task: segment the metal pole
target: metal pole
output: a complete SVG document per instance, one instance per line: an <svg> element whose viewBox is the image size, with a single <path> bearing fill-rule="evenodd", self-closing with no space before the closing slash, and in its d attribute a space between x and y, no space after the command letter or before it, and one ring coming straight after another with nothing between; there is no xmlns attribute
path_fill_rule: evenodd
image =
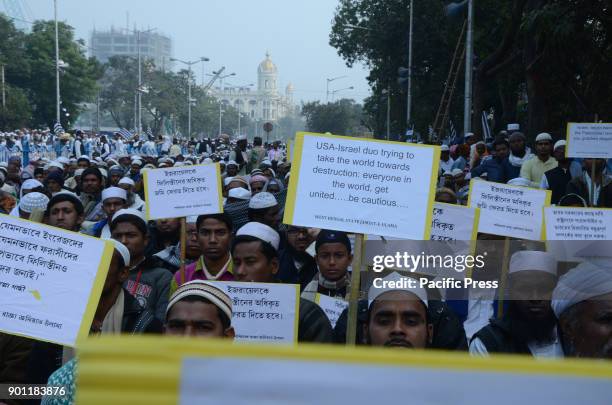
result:
<svg viewBox="0 0 612 405"><path fill-rule="evenodd" d="M191 79L190 81L191 73L191 64L189 64L188 75L188 137L192 136L191 135Z"/></svg>
<svg viewBox="0 0 612 405"><path fill-rule="evenodd" d="M56 119L57 123L60 123L60 90L60 77L59 54L59 35L57 13L57 0L54 0L54 9L55 31L55 52L56 74Z"/></svg>
<svg viewBox="0 0 612 405"><path fill-rule="evenodd" d="M238 136L240 136L241 132L241 104L239 101L238 106Z"/></svg>
<svg viewBox="0 0 612 405"><path fill-rule="evenodd" d="M390 98L390 88L387 88L387 108L386 127L386 139L389 140L390 138L390 109L391 105Z"/></svg>
<svg viewBox="0 0 612 405"><path fill-rule="evenodd" d="M137 43L138 65L138 93L137 105L138 111L138 122L137 129L137 133L140 134L142 126L141 115L141 99L142 77L141 59L140 42L140 29L137 32Z"/></svg>
<svg viewBox="0 0 612 405"><path fill-rule="evenodd" d="M100 92L98 92L97 97L97 103L96 117L97 115L96 124L96 130L99 131L100 129Z"/></svg>
<svg viewBox="0 0 612 405"><path fill-rule="evenodd" d="M329 79L326 79L326 103L330 102L329 101L329 81L330 83Z"/></svg>
<svg viewBox="0 0 612 405"><path fill-rule="evenodd" d="M137 91L135 95L134 106L134 127L136 130L137 126L138 114L137 108L138 110L138 93Z"/></svg>
<svg viewBox="0 0 612 405"><path fill-rule="evenodd" d="M407 111L406 126L408 130L410 128L411 116L412 92L412 74L413 52L413 14L414 4L413 0L410 0L410 21L409 25L408 64L408 70L407 93Z"/></svg>
<svg viewBox="0 0 612 405"><path fill-rule="evenodd" d="M464 135L471 131L471 121L472 99L472 80L473 58L473 0L468 0L467 34L466 40L465 83L464 117Z"/></svg>
<svg viewBox="0 0 612 405"><path fill-rule="evenodd" d="M1 72L2 92L2 107L4 108L6 107L6 103L5 84L5 68L3 63L1 66Z"/></svg>

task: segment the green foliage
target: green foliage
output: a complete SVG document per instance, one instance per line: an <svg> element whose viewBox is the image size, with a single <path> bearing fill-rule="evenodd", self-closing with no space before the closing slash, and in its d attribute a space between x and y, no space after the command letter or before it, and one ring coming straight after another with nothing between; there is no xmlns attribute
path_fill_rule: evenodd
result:
<svg viewBox="0 0 612 405"><path fill-rule="evenodd" d="M342 99L333 103L321 104L319 101L307 103L302 106L302 114L305 118L308 131L323 133L328 132L339 135L356 136L361 135L363 131L362 118L362 106L349 99Z"/></svg>
<svg viewBox="0 0 612 405"><path fill-rule="evenodd" d="M142 112L143 128L150 128L154 134L159 134L168 130L177 131L187 135L188 125L188 70L183 70L177 73L157 69L149 59L143 62L142 83L148 92L142 94ZM109 112L118 127L134 128L134 106L136 91L138 84L138 74L137 59L128 57L118 56L109 59L104 76L101 80L101 109ZM202 88L192 84L191 93L192 102L191 115L192 135L205 134L209 136L216 136L219 130L219 104L216 99L204 93ZM238 111L232 107L223 106L222 133L234 134L238 127ZM241 119L241 128L248 128L251 124L250 120L243 115ZM194 82L193 71L190 80Z"/></svg>
<svg viewBox="0 0 612 405"><path fill-rule="evenodd" d="M603 121L612 119L612 81L608 78L612 67L612 19L609 0L516 0L501 2L497 0L477 0L474 9L474 96L472 128L480 133L480 111L495 107L497 130L511 122L520 122L530 137L542 131L561 133L567 120L592 121L596 113ZM407 34L409 23L409 0L342 0L336 10L329 41L349 66L360 61L370 68L369 80L373 94L365 103L364 108L372 121L377 135L384 133L386 114L386 98L382 94L383 89L390 88L392 133L401 133L406 127L405 109L406 90L397 85L397 67L407 66ZM448 1L414 0L413 73L413 120L418 131L425 133L435 116L460 30L462 17L453 22L443 15L443 7ZM451 107L451 117L460 129L463 106L463 71L461 71ZM365 29L347 28L351 24Z"/></svg>
<svg viewBox="0 0 612 405"><path fill-rule="evenodd" d="M12 129L28 127L31 119L31 111L26 94L20 88L9 86L7 86L5 90L6 100L6 106L4 109L0 104L0 128L8 128Z"/></svg>
<svg viewBox="0 0 612 405"><path fill-rule="evenodd" d="M55 45L55 26L53 21L38 21L33 24L31 33L27 34L16 29L11 20L0 14L0 63L5 65L8 100L11 104L12 111L4 113L0 129L13 129L13 125L42 126L53 126L56 116ZM60 88L62 107L66 109L61 118L62 124L65 128L69 128L69 122L75 122L82 109L82 103L92 100L97 90L96 80L102 75L101 66L95 61L86 58L81 42L75 41L72 27L59 22L59 36L60 58L68 66L61 71Z"/></svg>
<svg viewBox="0 0 612 405"><path fill-rule="evenodd" d="M56 116L55 59L55 27L53 21L38 21L33 24L32 31L26 38L26 51L30 61L30 76L26 85L33 108L33 115L34 125L47 125L52 126ZM96 82L102 72L96 61L92 59L87 59L83 49L74 39L73 28L63 23L59 23L59 39L60 59L68 66L60 70L60 84L61 106L71 116L67 117L62 111L61 117L62 125L68 129L70 122L74 122L83 108L81 104L86 101L91 101L96 94L97 87Z"/></svg>

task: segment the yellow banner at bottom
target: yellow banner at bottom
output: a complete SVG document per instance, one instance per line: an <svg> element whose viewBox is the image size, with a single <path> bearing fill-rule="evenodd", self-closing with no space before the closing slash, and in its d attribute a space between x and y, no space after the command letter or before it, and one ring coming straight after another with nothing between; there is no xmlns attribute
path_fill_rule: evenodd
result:
<svg viewBox="0 0 612 405"><path fill-rule="evenodd" d="M538 361L522 356L501 356L489 358L475 358L463 353L305 345L297 346L278 346L239 344L224 341L186 338L117 336L88 339L80 345L77 387L77 404L114 404L127 403L168 404L219 403L278 404L303 403L305 392L309 403L326 404L348 403L353 404L363 403L365 398L377 398L377 402L385 403L402 399L415 403L456 403L456 398L462 398L463 402L477 405L490 403L514 405L520 401L542 404L591 404L608 403L611 394L612 368L611 363L576 360Z"/></svg>

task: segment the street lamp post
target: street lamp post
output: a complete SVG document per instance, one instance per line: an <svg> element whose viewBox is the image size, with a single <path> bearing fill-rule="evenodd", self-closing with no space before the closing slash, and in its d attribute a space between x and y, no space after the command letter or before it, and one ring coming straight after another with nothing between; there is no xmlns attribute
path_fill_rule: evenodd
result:
<svg viewBox="0 0 612 405"><path fill-rule="evenodd" d="M467 28L465 62L465 89L464 112L464 134L465 134L471 131L471 121L472 99L473 49L473 0L468 0Z"/></svg>
<svg viewBox="0 0 612 405"><path fill-rule="evenodd" d="M336 80L342 79L348 77L348 76L344 75L346 76L340 76L332 78L327 78L326 80L327 84L326 82L327 87L326 88L326 102L329 102L329 94L330 96L329 85L330 83Z"/></svg>
<svg viewBox="0 0 612 405"><path fill-rule="evenodd" d="M221 99L219 99L219 132L218 136L220 136L222 132L222 115L223 111L222 110L222 106L223 104ZM220 93L224 91L223 86L223 80L228 77L232 76L236 76L236 73L231 73L226 75L220 76L218 78L220 82ZM213 71L213 75L217 75L217 72Z"/></svg>
<svg viewBox="0 0 612 405"><path fill-rule="evenodd" d="M179 59L171 58L170 61L174 61L182 63L188 66L188 113L188 138L191 137L191 107L193 101L191 95L191 81L192 65L196 64L200 62L205 62L210 60L206 57L200 57L199 59L192 61L184 61Z"/></svg>
<svg viewBox="0 0 612 405"><path fill-rule="evenodd" d="M348 90L353 90L354 88L354 86L350 86L350 87L334 90L329 93L332 95L332 102L335 101L335 95L340 92Z"/></svg>
<svg viewBox="0 0 612 405"><path fill-rule="evenodd" d="M413 53L413 16L414 4L413 0L411 0L410 3L409 31L408 48L408 66L407 89L407 112L406 110L407 117L406 128L408 129L410 125L411 121L412 89L412 75Z"/></svg>
<svg viewBox="0 0 612 405"><path fill-rule="evenodd" d="M56 120L59 125L61 123L60 118L60 75L59 52L59 39L57 11L57 0L54 0L54 11L55 33L55 54L56 76Z"/></svg>
<svg viewBox="0 0 612 405"><path fill-rule="evenodd" d="M388 87L387 89L383 89L382 94L386 95L387 99L386 118L386 140L390 140L390 106L391 108L390 99L390 88Z"/></svg>

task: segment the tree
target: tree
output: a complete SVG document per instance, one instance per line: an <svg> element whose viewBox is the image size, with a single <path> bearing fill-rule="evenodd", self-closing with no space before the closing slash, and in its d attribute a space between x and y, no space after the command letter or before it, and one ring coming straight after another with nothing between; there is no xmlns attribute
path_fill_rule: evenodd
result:
<svg viewBox="0 0 612 405"><path fill-rule="evenodd" d="M104 74L100 81L100 108L109 113L118 127L123 128L132 128L134 120L134 98L136 93L137 83L137 67L135 59L125 56L112 56L105 65L104 70Z"/></svg>
<svg viewBox="0 0 612 405"><path fill-rule="evenodd" d="M26 34L16 29L12 21L0 13L0 38L3 38L0 42L0 64L5 66L5 81L14 86L23 87L29 78L30 74L29 58L26 53L25 46Z"/></svg>
<svg viewBox="0 0 612 405"><path fill-rule="evenodd" d="M303 117L294 114L280 118L277 123L278 131L283 139L291 139L295 138L295 133L305 130L305 121Z"/></svg>
<svg viewBox="0 0 612 405"><path fill-rule="evenodd" d="M0 129L11 130L18 128L28 127L31 119L31 109L26 94L22 89L8 85L5 90L6 94L6 107L4 108L0 107Z"/></svg>
<svg viewBox="0 0 612 405"><path fill-rule="evenodd" d="M308 131L324 133L328 132L341 135L354 136L360 135L362 124L362 106L349 99L342 99L333 103L321 104L319 101L307 103L302 106L302 114L305 118Z"/></svg>
<svg viewBox="0 0 612 405"><path fill-rule="evenodd" d="M479 0L475 5L474 34L474 68L472 129L481 133L480 112L494 106L500 127L510 122L520 122L531 138L543 131L561 133L569 120L592 121L596 113L600 119L609 120L612 113L612 82L608 77L612 67L612 23L609 0L516 0L505 2L494 0ZM404 90L395 84L398 66L406 66L406 32L408 25L408 2L403 0L342 0L335 14L330 41L349 66L359 60L370 68L369 80L374 93L363 106L375 122L375 128L380 134L386 112L381 91L390 87L392 127L395 133L401 130ZM422 133L433 120L447 76L451 57L459 34L461 23L448 20L443 14L444 2L415 0L413 88L413 120ZM463 83L460 79L451 108L451 117L462 116ZM356 25L365 29L346 29L347 25ZM518 109L525 104L525 112Z"/></svg>
<svg viewBox="0 0 612 405"><path fill-rule="evenodd" d="M56 116L55 57L55 26L53 21L36 21L32 27L32 33L26 36L25 49L28 55L30 67L30 77L24 85L27 89L33 109L33 124L53 126ZM74 122L81 111L83 102L92 100L97 90L96 80L102 76L102 70L99 64L93 59L87 59L82 48L83 42L75 42L73 28L64 23L59 23L59 36L60 58L68 66L61 70L60 90L62 107L70 116L61 113L62 126L69 128L68 122Z"/></svg>
<svg viewBox="0 0 612 405"><path fill-rule="evenodd" d="M371 69L368 78L373 95L365 101L364 108L375 134L380 137L385 134L387 97L383 95L383 89L391 92L391 132L396 135L404 132L407 128L406 117L406 88L397 84L397 72L399 67L408 65L409 0L342 0L336 11L330 35L330 45L336 48L340 56L344 58L349 67L358 61L363 63ZM412 120L418 128L425 128L432 123L448 72L448 68L456 40L449 41L449 37L458 36L459 26L445 24L441 2L416 0L415 4L413 46L413 103ZM363 27L358 29L349 26ZM455 102L452 107L458 108Z"/></svg>

